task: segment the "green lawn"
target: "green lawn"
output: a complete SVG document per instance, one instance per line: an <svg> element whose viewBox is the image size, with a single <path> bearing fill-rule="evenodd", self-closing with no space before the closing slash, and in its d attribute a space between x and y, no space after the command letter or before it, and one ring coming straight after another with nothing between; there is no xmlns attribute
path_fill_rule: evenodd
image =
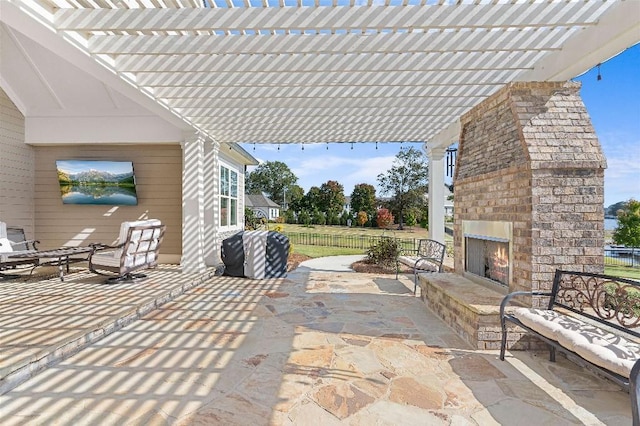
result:
<svg viewBox="0 0 640 426"><path fill-rule="evenodd" d="M605 268L605 274L620 277L630 278L633 279L640 280L640 268L634 268L623 266L610 266L606 265Z"/></svg>
<svg viewBox="0 0 640 426"><path fill-rule="evenodd" d="M355 249L332 247L316 246L293 244L293 252L297 254L302 254L313 258L322 257L342 255L349 255L366 254L361 250Z"/></svg>
<svg viewBox="0 0 640 426"><path fill-rule="evenodd" d="M428 238L428 230L420 227L408 227L402 231L395 229L387 230L376 228L370 228L338 226L318 225L312 225L306 226L294 224L281 224L279 225L271 223L268 229L273 229L277 226L282 226L285 233L314 233L312 234L342 235L387 236L393 236L399 238Z"/></svg>

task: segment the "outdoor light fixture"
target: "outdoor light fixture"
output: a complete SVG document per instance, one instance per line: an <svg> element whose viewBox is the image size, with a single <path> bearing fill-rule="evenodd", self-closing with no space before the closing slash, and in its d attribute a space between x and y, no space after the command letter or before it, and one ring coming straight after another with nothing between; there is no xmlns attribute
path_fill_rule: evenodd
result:
<svg viewBox="0 0 640 426"><path fill-rule="evenodd" d="M301 144L302 148L301 148L303 152L304 150L304 143Z"/></svg>
<svg viewBox="0 0 640 426"><path fill-rule="evenodd" d="M601 71L600 73L601 64L600 62L597 66L598 73L597 74L597 81L601 81L602 80Z"/></svg>
<svg viewBox="0 0 640 426"><path fill-rule="evenodd" d="M376 140L375 145L375 149L378 150L378 143Z"/></svg>
<svg viewBox="0 0 640 426"><path fill-rule="evenodd" d="M353 150L353 142L351 142L351 150Z"/></svg>

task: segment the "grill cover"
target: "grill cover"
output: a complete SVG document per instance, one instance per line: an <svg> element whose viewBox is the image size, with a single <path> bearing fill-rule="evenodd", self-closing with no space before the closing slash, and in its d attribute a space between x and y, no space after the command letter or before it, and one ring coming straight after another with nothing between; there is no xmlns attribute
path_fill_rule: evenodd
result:
<svg viewBox="0 0 640 426"><path fill-rule="evenodd" d="M256 279L285 277L287 270L287 262L289 250L289 238L282 234L274 231L242 231L222 241L222 260L225 266L224 275L228 276L256 278Z"/></svg>

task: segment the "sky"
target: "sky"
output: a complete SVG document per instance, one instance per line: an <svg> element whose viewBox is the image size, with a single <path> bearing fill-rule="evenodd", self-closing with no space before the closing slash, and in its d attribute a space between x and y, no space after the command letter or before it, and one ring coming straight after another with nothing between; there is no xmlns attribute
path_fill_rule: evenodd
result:
<svg viewBox="0 0 640 426"><path fill-rule="evenodd" d="M605 172L605 206L633 198L640 200L640 45L636 45L602 64L600 68L601 80L596 79L599 71L595 68L574 79L582 83L581 94L606 157L608 166ZM286 163L298 179L298 184L307 192L311 186L320 186L329 180L335 180L343 185L345 195L349 196L356 184L367 183L377 187L377 176L389 169L401 146L412 146L422 150L421 143L385 144L362 143L351 144L343 143L325 144L304 144L304 151L301 144L271 145L263 144L242 144L243 148L260 161L280 161ZM445 178L445 182L451 182L451 178Z"/></svg>

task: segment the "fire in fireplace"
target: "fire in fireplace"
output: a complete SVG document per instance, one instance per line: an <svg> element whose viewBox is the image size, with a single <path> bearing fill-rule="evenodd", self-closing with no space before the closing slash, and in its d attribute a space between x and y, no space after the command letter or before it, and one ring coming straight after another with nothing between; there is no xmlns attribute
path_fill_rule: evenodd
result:
<svg viewBox="0 0 640 426"><path fill-rule="evenodd" d="M466 271L476 275L493 281L505 286L509 286L509 241L504 239L480 236L465 236L465 243L466 250L465 257L465 267Z"/></svg>

